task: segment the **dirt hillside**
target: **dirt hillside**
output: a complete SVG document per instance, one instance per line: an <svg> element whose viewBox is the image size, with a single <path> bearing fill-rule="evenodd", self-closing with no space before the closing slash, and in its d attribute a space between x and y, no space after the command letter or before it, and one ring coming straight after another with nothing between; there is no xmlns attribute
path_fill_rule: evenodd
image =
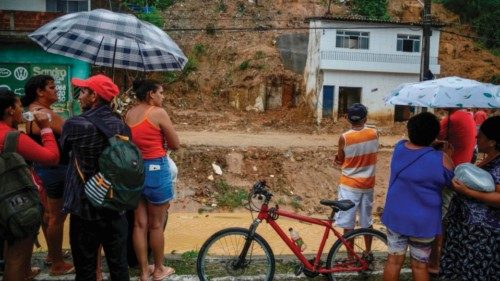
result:
<svg viewBox="0 0 500 281"><path fill-rule="evenodd" d="M325 15L328 1L320 0L292 0L258 1L258 6L252 1L211 1L207 0L199 1L186 0L177 2L164 12L165 28L174 30L168 32L193 62L193 70L185 78L171 84L168 103L179 109L214 110L218 112L230 108L235 98L244 96L251 100L269 78L277 77L302 83L302 76L285 69L278 52L276 42L279 35L293 33L307 33L307 24L303 21L308 17ZM500 59L481 47L475 40L452 34L453 33L475 36L474 32L466 25L461 24L458 16L448 11L439 4L432 4L432 14L435 19L447 24L441 35L439 62L441 66L441 76L455 75L489 82L493 76L500 76ZM417 0L389 0L388 9L392 19L404 21L419 21L422 7ZM349 6L335 4L333 0L331 10L334 15L350 15ZM295 116L306 117L303 112L293 112ZM179 31L179 29L196 29L191 31Z"/></svg>

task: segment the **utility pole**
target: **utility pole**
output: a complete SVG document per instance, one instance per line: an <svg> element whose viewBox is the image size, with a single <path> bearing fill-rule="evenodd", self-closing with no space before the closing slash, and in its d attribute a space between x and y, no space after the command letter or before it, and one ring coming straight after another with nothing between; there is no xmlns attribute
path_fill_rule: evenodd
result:
<svg viewBox="0 0 500 281"><path fill-rule="evenodd" d="M423 40L421 58L420 81L423 81L426 74L429 73L430 40L430 36L432 35L431 27L432 23L431 14L431 0L424 0L424 5L422 18L423 36Z"/></svg>

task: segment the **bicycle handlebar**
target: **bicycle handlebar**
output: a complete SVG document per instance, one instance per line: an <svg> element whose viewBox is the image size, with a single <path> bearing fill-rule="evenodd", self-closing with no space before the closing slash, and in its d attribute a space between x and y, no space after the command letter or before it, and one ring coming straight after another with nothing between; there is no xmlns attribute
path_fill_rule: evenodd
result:
<svg viewBox="0 0 500 281"><path fill-rule="evenodd" d="M265 180L259 180L253 185L252 189L252 193L255 195L261 195L265 197L266 201L270 200L270 198L274 195L268 190L269 188L267 185Z"/></svg>

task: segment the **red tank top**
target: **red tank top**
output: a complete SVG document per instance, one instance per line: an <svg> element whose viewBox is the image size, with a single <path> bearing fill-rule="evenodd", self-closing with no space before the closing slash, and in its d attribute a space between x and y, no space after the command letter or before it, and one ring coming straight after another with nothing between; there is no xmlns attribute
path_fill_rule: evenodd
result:
<svg viewBox="0 0 500 281"><path fill-rule="evenodd" d="M155 107L151 106L146 112L142 120L135 124L130 125L132 136L133 141L137 146L140 150L144 159L152 159L162 157L166 155L166 150L164 146L164 136L160 128L153 124L148 118L149 113Z"/></svg>

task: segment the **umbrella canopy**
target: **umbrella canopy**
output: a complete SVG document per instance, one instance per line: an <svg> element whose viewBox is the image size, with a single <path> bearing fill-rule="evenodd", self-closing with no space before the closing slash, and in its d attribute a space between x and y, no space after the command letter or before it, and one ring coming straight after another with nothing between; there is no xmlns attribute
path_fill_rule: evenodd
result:
<svg viewBox="0 0 500 281"><path fill-rule="evenodd" d="M44 25L29 35L31 39L40 45L45 51L82 60L96 65L143 71L164 71L181 70L187 62L187 58L173 40L163 31L150 23L144 22L129 14L116 13L103 9L92 10L92 11L67 14Z"/></svg>
<svg viewBox="0 0 500 281"><path fill-rule="evenodd" d="M386 104L397 105L405 105L438 108L500 108L500 86L457 77L447 77L443 78L414 83L406 83L399 86L392 91L391 95L385 98Z"/></svg>

